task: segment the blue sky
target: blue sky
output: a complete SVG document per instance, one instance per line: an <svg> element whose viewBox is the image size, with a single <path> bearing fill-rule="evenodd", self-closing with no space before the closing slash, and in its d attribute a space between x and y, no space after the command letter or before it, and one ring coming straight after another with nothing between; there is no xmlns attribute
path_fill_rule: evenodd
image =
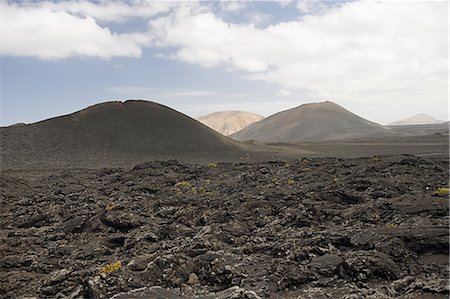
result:
<svg viewBox="0 0 450 299"><path fill-rule="evenodd" d="M364 117L384 124L419 113L426 113L440 119L448 119L448 55L447 2L331 2L309 1L259 2L222 2L68 1L3 2L1 65L1 126L22 122L29 123L72 112L93 104L109 100L142 99L154 100L194 117L219 110L242 110L268 115L309 102L331 100Z"/></svg>

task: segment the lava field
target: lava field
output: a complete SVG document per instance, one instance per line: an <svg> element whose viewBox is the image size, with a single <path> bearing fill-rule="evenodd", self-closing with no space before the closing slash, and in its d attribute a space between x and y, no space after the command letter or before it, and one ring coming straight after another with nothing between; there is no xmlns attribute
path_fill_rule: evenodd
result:
<svg viewBox="0 0 450 299"><path fill-rule="evenodd" d="M186 164L173 160L140 164L132 168L45 171L38 175L24 171L6 171L0 174L1 228L0 297L79 298L368 298L449 298L449 238L448 157L421 158L407 155L395 155L352 159L328 158L309 158L261 163L221 163L205 165Z"/></svg>

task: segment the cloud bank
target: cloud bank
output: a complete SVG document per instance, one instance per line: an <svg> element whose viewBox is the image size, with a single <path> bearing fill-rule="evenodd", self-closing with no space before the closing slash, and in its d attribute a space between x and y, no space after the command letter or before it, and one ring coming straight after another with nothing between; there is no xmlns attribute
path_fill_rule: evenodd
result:
<svg viewBox="0 0 450 299"><path fill-rule="evenodd" d="M100 26L98 21L111 22L121 22L133 18L148 18L170 10L176 3L166 2L134 1L130 4L114 1L105 1L94 3L88 1L34 2L29 1L17 2L7 1L2 3L2 41L1 54L7 56L21 56L36 57L40 59L53 60L61 59L75 56L92 57L107 59L118 56L129 57L140 57L142 53L142 47L149 44L150 38L146 32L114 33L106 26Z"/></svg>
<svg viewBox="0 0 450 299"><path fill-rule="evenodd" d="M17 4L7 2L3 4L3 40L1 54L8 56L27 56L54 60L77 56L95 57L106 59L118 56L139 57L147 47L160 50L158 57L199 65L206 68L215 67L225 68L246 79L272 83L279 87L279 95L287 97L301 91L319 99L334 99L348 104L367 102L393 103L394 110L410 103L426 102L430 105L442 105L447 100L448 36L448 1L425 2L391 1L372 2L362 1L341 3L337 5L316 1L280 2L280 6L298 10L298 19L281 22L271 22L270 16L251 12L251 2L230 2L226 4L209 2L161 2L139 1L134 2L102 1L94 3L86 1L47 2L24 2ZM145 19L148 23L148 29L140 32L113 33L107 23L119 23L135 18ZM220 12L246 14L239 22L225 19Z"/></svg>
<svg viewBox="0 0 450 299"><path fill-rule="evenodd" d="M318 15L307 15L296 21L274 24L262 29L257 28L252 24L232 24L224 21L209 11L202 11L197 8L180 10L176 13L150 21L150 31L154 45L163 48L176 48L167 57L208 67L221 66L246 72L245 77L251 80L261 80L279 84L285 91L298 89L309 90L323 98L355 99L359 97L364 99L391 98L408 95L430 101L446 99L447 41L447 19L446 2L352 2L338 7L333 7ZM302 10L306 7L299 5Z"/></svg>

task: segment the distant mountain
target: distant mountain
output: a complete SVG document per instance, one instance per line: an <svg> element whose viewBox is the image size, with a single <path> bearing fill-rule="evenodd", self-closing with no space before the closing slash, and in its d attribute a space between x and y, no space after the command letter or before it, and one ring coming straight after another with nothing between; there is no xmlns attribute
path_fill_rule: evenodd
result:
<svg viewBox="0 0 450 299"><path fill-rule="evenodd" d="M402 136L413 136L436 135L449 135L450 127L450 122L446 122L430 124L400 125L390 126L391 130L396 134Z"/></svg>
<svg viewBox="0 0 450 299"><path fill-rule="evenodd" d="M32 165L41 165L45 167L93 167L120 164L125 161L134 163L151 159L181 159L193 157L210 158L218 158L230 156L239 153L240 149L236 142L221 135L191 118L165 106L153 102L138 100L131 100L123 102L108 102L95 105L71 114L27 125L19 125L0 128L0 136L2 168L26 167Z"/></svg>
<svg viewBox="0 0 450 299"><path fill-rule="evenodd" d="M259 121L265 118L260 115L252 113L241 111L222 111L205 115L197 118L197 120L209 127L222 134L227 136L237 132L241 130L251 124Z"/></svg>
<svg viewBox="0 0 450 299"><path fill-rule="evenodd" d="M388 126L394 126L413 125L418 125L435 124L442 123L445 121L441 121L434 118L426 114L417 114L415 115L405 119L388 124Z"/></svg>
<svg viewBox="0 0 450 299"><path fill-rule="evenodd" d="M230 136L237 140L253 140L267 142L285 142L308 141L317 141L343 139L350 138L362 138L380 136L386 136L391 134L390 130L376 123L367 120L358 116L338 105L329 101L319 103L305 104L298 107L277 113L249 126L246 128Z"/></svg>

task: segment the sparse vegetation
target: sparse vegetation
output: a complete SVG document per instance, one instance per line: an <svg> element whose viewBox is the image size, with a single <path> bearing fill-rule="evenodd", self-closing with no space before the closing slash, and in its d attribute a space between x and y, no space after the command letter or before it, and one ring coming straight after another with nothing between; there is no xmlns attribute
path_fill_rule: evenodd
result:
<svg viewBox="0 0 450 299"><path fill-rule="evenodd" d="M108 203L105 208L106 211L112 211L116 206L116 204L114 203Z"/></svg>
<svg viewBox="0 0 450 299"><path fill-rule="evenodd" d="M209 189L202 186L198 187L191 184L190 182L186 181L182 181L175 184L176 190L175 196L180 196L188 193L197 194L203 194L209 196L213 195L215 193ZM206 184L210 184L211 182L212 181L208 179L204 181Z"/></svg>
<svg viewBox="0 0 450 299"><path fill-rule="evenodd" d="M450 193L450 189L446 187L441 187L436 190L435 195L440 196L448 196Z"/></svg>
<svg viewBox="0 0 450 299"><path fill-rule="evenodd" d="M394 228L398 227L398 224L394 223L387 223L386 222L385 227L390 228Z"/></svg>
<svg viewBox="0 0 450 299"><path fill-rule="evenodd" d="M11 198L4 203L8 211L20 211L24 214L5 213L2 224L8 235L3 242L8 251L3 276L15 278L2 281L2 287L11 290L1 296L7 298L33 294L42 298L69 297L87 297L110 298L122 292L127 299L129 290L157 286L167 294L178 293L190 281L192 297L205 295L217 299L217 289L230 289L236 281L242 288L249 287L262 296L278 298L288 295L294 298L299 296L298 287L316 290L315 282L303 279L314 273L318 281L325 281L329 286L320 288L332 298L338 287L343 294L353 293L358 298L365 297L353 288L353 283L362 282L384 295L397 278L406 273L429 290L441 284L435 293L443 293L448 279L447 264L424 264L437 253L445 254L443 244L448 236L448 212L447 197L434 195L440 187L448 187L447 157L430 158L442 171L432 167L419 168L415 164L428 165L425 159L412 157L414 164L400 164L404 156L382 156L377 164L381 172L374 171L372 158L350 159L319 158L310 160L310 173L303 172L305 165L302 161L293 161L289 170L280 162L245 163L234 169L230 164L220 164L214 171L203 165L152 160L146 167L104 175L104 170L69 171L25 182L3 174L0 184ZM396 297L422 292L414 284ZM28 252L40 258L30 268ZM82 186L90 186L80 195L69 195ZM248 285L242 273L248 276L248 280L257 286ZM142 194L143 187L153 191ZM48 273L49 279L43 279L42 273ZM342 270L342 275L329 278ZM86 291L81 287L87 283ZM266 292L265 286L273 291Z"/></svg>
<svg viewBox="0 0 450 299"><path fill-rule="evenodd" d="M176 182L175 187L180 188L191 188L192 186L190 182L186 181L181 181L177 183Z"/></svg>
<svg viewBox="0 0 450 299"><path fill-rule="evenodd" d="M107 274L112 273L117 271L122 267L122 263L119 261L117 261L106 265L101 268L100 272L103 273Z"/></svg>

